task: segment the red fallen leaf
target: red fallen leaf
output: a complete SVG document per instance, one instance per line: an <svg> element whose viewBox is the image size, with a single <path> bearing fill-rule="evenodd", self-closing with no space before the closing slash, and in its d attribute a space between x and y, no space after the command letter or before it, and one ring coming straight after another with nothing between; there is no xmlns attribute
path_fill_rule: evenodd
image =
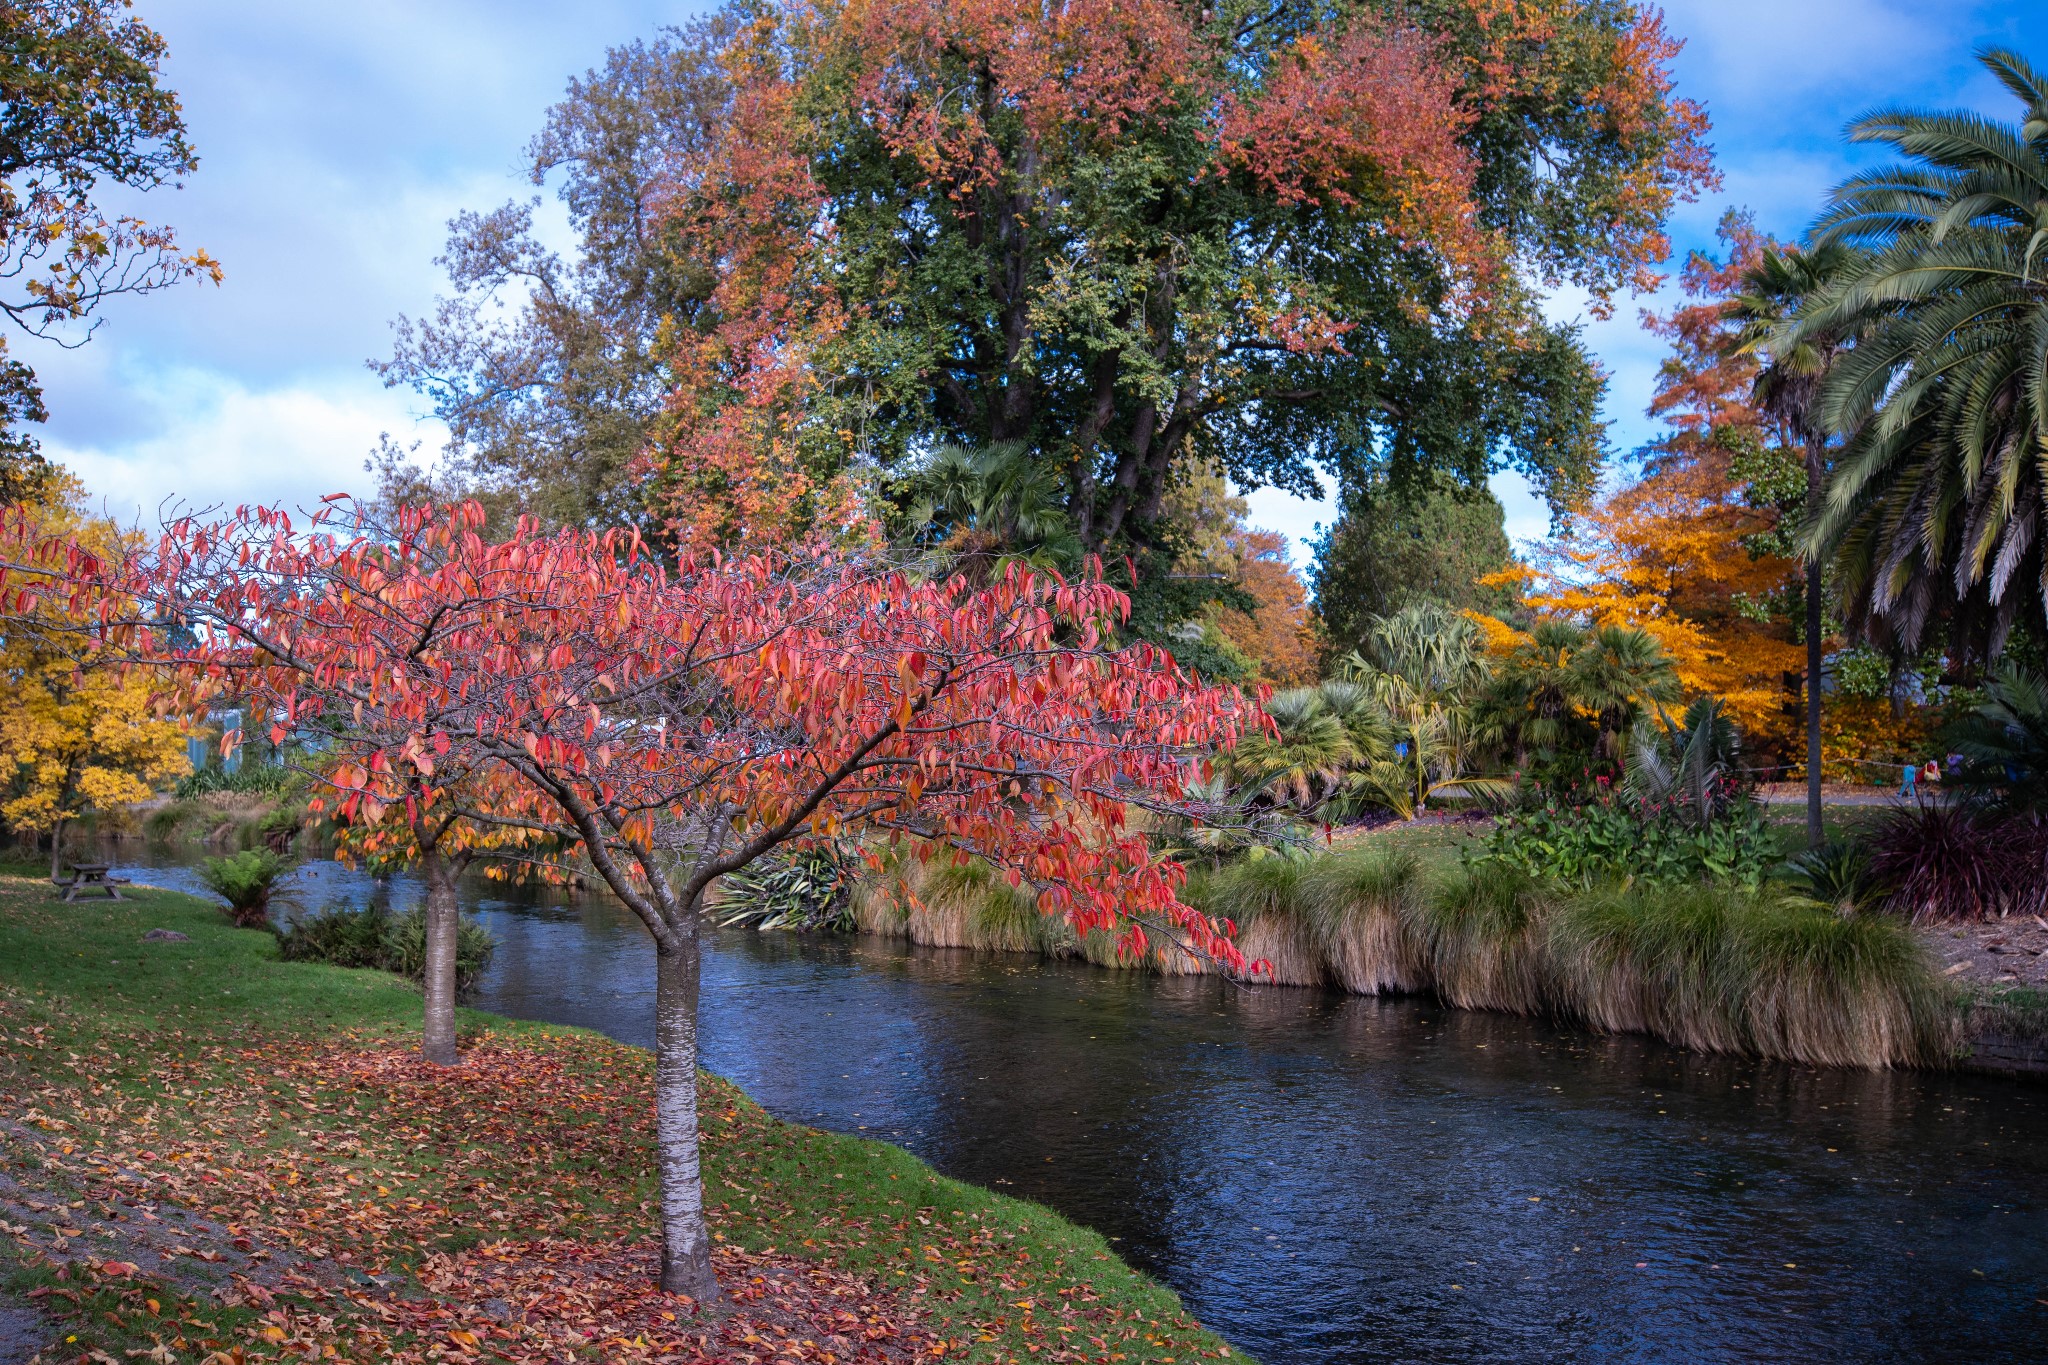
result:
<svg viewBox="0 0 2048 1365"><path fill-rule="evenodd" d="M123 1261L106 1261L96 1267L101 1275L116 1278L127 1278L140 1274L140 1267L136 1263Z"/></svg>

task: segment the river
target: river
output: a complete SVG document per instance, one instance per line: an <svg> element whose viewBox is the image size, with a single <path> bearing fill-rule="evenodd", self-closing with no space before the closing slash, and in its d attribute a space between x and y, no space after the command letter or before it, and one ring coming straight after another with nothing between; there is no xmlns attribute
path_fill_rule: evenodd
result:
<svg viewBox="0 0 2048 1365"><path fill-rule="evenodd" d="M719 931L708 939L703 1014L706 1062L783 1118L897 1142L953 1176L1047 1204L1111 1237L1126 1257L1173 1286L1201 1320L1269 1365L1364 1361L2004 1362L2048 1357L2048 1086L1979 1076L1829 1071L1691 1054L1646 1039L1593 1037L1531 1020L1297 989L1257 988L877 942ZM472 1003L503 1015L587 1026L641 1046L651 1043L652 947L635 919L605 899L570 902L477 881L464 894L501 946ZM295 870L275 902L285 916L381 897L406 907L419 887L315 862ZM198 889L177 855L126 845L117 854L127 873L153 885Z"/></svg>

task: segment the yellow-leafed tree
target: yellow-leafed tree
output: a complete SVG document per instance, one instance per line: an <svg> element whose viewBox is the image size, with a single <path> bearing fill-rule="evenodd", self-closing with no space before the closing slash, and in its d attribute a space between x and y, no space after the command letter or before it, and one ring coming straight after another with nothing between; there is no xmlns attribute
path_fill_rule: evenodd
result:
<svg viewBox="0 0 2048 1365"><path fill-rule="evenodd" d="M163 784L189 771L181 725L155 715L150 678L142 674L123 674L83 629L87 623L44 605L33 614L0 620L0 823L16 836L48 834L55 877L63 824L84 814L145 799ZM54 482L45 503L1 510L0 515L26 517L34 531L73 537L98 549L115 549L120 533L111 523L85 516L77 483L65 477ZM9 575L27 578L34 573L34 554L26 564L17 558Z"/></svg>
<svg viewBox="0 0 2048 1365"><path fill-rule="evenodd" d="M1640 477L1586 508L1568 533L1541 547L1532 564L1496 577L1522 579L1527 608L1591 624L1637 627L1657 640L1672 659L1686 693L1719 695L1753 746L1787 752L1795 748L1804 655L1796 625L1800 572L1790 550L1786 511L1797 504L1800 465L1788 435L1750 400L1758 362L1732 345L1740 330L1729 304L1768 242L1743 217L1731 216L1722 225L1725 261L1696 253L1683 269L1689 300L1666 316L1646 316L1646 326L1672 340L1649 412L1667 423L1667 435L1642 452ZM1489 638L1495 651L1511 649L1513 639Z"/></svg>

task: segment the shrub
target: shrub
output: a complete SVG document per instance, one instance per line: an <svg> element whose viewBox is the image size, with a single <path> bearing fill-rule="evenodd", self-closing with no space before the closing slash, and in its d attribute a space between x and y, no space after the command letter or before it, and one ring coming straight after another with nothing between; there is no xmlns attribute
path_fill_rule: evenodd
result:
<svg viewBox="0 0 2048 1365"><path fill-rule="evenodd" d="M1983 700L1956 728L1955 741L1964 761L1946 780L1963 793L1968 804L2008 816L2040 816L2048 813L2048 677L2008 665L1988 680Z"/></svg>
<svg viewBox="0 0 2048 1365"><path fill-rule="evenodd" d="M419 909L395 915L383 907L374 905L360 909L331 911L297 922L278 933L279 954L285 961L316 962L342 967L382 969L419 981L425 977L425 915ZM487 929L466 917L457 925L456 984L458 992L468 992L487 967L498 945Z"/></svg>
<svg viewBox="0 0 2048 1365"><path fill-rule="evenodd" d="M1983 919L2015 913L2048 914L2048 826L2031 817L2001 818L1956 807L1928 804L1889 818L1870 836L1872 874L1889 887L1888 907L1914 921Z"/></svg>
<svg viewBox="0 0 2048 1365"><path fill-rule="evenodd" d="M302 784L302 775L294 768L275 763L244 762L232 771L217 765L199 769L179 780L173 794L180 799L215 793L264 794L280 794L294 789Z"/></svg>
<svg viewBox="0 0 2048 1365"><path fill-rule="evenodd" d="M1795 883L1811 900L1842 912L1868 909L1883 902L1886 889L1872 865L1869 847L1857 840L1837 839L1798 853L1787 861Z"/></svg>
<svg viewBox="0 0 2048 1365"><path fill-rule="evenodd" d="M852 873L838 847L827 844L767 854L747 867L720 879L715 921L723 927L751 926L762 931L778 929L853 932L856 927L851 898Z"/></svg>
<svg viewBox="0 0 2048 1365"><path fill-rule="evenodd" d="M1689 818L1689 804L1682 800L1636 800L1602 784L1594 800L1525 805L1498 820L1476 861L1504 865L1525 875L1581 885L1626 878L1666 885L1717 881L1754 889L1777 860L1775 841L1760 808L1747 798L1724 802L1716 818L1704 824Z"/></svg>
<svg viewBox="0 0 2048 1365"><path fill-rule="evenodd" d="M238 925L255 928L266 923L268 902L276 881L290 866L288 860L265 848L246 850L224 857L207 858L201 866L201 875L208 887L228 901L230 918Z"/></svg>

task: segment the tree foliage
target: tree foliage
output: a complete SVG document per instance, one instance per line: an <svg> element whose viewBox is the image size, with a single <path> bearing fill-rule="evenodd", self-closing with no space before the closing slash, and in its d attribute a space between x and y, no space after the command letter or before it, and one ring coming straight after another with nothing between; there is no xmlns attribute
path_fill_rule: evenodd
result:
<svg viewBox="0 0 2048 1365"><path fill-rule="evenodd" d="M1463 488L1439 478L1413 489L1400 489L1382 476L1346 483L1341 492L1339 519L1325 531L1317 546L1314 580L1316 610L1334 654L1360 647L1372 620L1425 600L1485 614L1505 614L1515 601L1513 589L1495 576L1513 565L1513 550L1504 529L1504 510L1488 488Z"/></svg>
<svg viewBox="0 0 2048 1365"><path fill-rule="evenodd" d="M684 542L757 538L843 519L860 481L916 461L931 445L1020 443L1058 473L1079 538L1091 549L1149 542L1182 461L1218 463L1235 482L1309 488L1317 462L1340 472L1373 461L1453 469L1471 483L1502 461L1525 469L1563 504L1587 488L1598 453L1598 378L1570 331L1545 324L1519 281L1528 271L1576 280L1603 298L1661 256L1663 210L1708 180L1699 110L1670 92L1671 47L1655 14L1608 2L1188 6L1174 1L854 3L761 7L724 51L733 84L729 117L667 207L676 236L711 281L705 308L673 340L671 396L652 457L661 512Z"/></svg>
<svg viewBox="0 0 2048 1365"><path fill-rule="evenodd" d="M1141 954L1151 932L1245 970L1228 928L1177 900L1181 868L1156 856L1129 818L1133 809L1176 807L1199 752L1228 747L1251 716L1237 691L1192 685L1159 650L1104 644L1129 603L1097 578L1056 579L1015 564L991 584L912 576L885 558L824 552L689 556L664 566L630 532L543 531L524 519L504 541L484 538L481 506L407 510L386 524L342 502L303 526L273 509L171 525L148 554L106 560L71 552L71 572L38 592L91 607L148 662L158 634L129 605L176 603L193 643L154 657L199 691L230 685L273 717L272 742L325 719L338 694L366 746L328 775L347 820L417 819L422 803L553 840L583 859L648 929L657 946L656 1038L666 1287L715 1301L696 1154L698 935L707 887L779 847L866 833L992 863L1080 932L1108 929ZM451 790L448 770L475 774Z"/></svg>
<svg viewBox="0 0 2048 1365"><path fill-rule="evenodd" d="M570 259L544 245L533 227L539 198L453 219L442 258L453 290L427 318L397 320L392 358L372 364L389 385L408 385L427 397L450 436L432 472L421 474L405 451L387 446L377 461L387 501L395 505L425 493L471 496L486 503L501 526L525 512L550 525L599 526L637 518L644 506L631 468L661 407L665 388L659 346L664 327L690 326L704 308L711 281L699 262L673 243L663 206L672 195L675 170L712 145L731 97L719 50L732 34L732 16L719 14L610 51L603 66L572 82L527 150L527 169L536 187L552 180L578 242Z"/></svg>
<svg viewBox="0 0 2048 1365"><path fill-rule="evenodd" d="M1856 335L1819 390L1818 411L1827 429L1846 439L1812 545L1835 554L1853 619L1866 628L1880 622L1908 653L1945 614L1956 622L1959 646L1980 656L1992 654L2020 613L2042 610L2048 563L2043 554L2041 451L2048 445L2048 290L2042 286L2043 224L2048 221L2048 79L2009 49L1981 53L1986 72L2021 105L2017 126L1963 111L1882 110L1851 125L1851 140L1889 147L1906 159L1858 173L1837 186L1814 229L1819 245L1845 244L1866 254L1857 267L1815 293L1785 331L1792 342L1818 335Z"/></svg>
<svg viewBox="0 0 2048 1365"><path fill-rule="evenodd" d="M19 585L47 582L69 570L65 547L76 545L96 554L117 555L123 548L116 527L83 515L76 485L58 481L48 489L61 495L53 502L17 505L0 512L0 607L8 616L0 637L0 821L13 833L51 834L53 864L61 825L90 811L112 809L148 798L155 790L189 771L183 726L158 714L150 679L125 673L118 656L94 647L85 634L92 624L90 614L61 600L25 596L11 602L3 584L10 575Z"/></svg>
<svg viewBox="0 0 2048 1365"><path fill-rule="evenodd" d="M1688 299L1670 314L1645 321L1672 341L1650 410L1669 430L1640 455L1640 476L1594 504L1534 556L1531 565L1500 578L1525 583L1524 604L1541 615L1643 631L1669 656L1685 693L1717 695L1747 733L1780 749L1788 745L1793 723L1787 679L1797 677L1803 662L1796 621L1797 566L1789 556L1803 487L1801 433L1753 402L1761 361L1739 346L1744 324L1732 306L1769 245L1743 217L1730 216L1720 227L1726 257L1695 253L1683 267ZM1522 646L1513 633L1491 626L1502 652Z"/></svg>
<svg viewBox="0 0 2048 1365"><path fill-rule="evenodd" d="M12 0L0 5L0 312L27 334L79 345L97 323L89 321L104 302L116 296L151 292L197 274L219 282L222 270L204 251L183 252L170 229L103 208L98 200L108 184L140 192L175 183L198 164L186 136L177 96L158 84L165 43L116 0ZM6 356L4 336L0 336L0 504L32 498L53 475L21 423L45 421L46 411L31 366Z"/></svg>

